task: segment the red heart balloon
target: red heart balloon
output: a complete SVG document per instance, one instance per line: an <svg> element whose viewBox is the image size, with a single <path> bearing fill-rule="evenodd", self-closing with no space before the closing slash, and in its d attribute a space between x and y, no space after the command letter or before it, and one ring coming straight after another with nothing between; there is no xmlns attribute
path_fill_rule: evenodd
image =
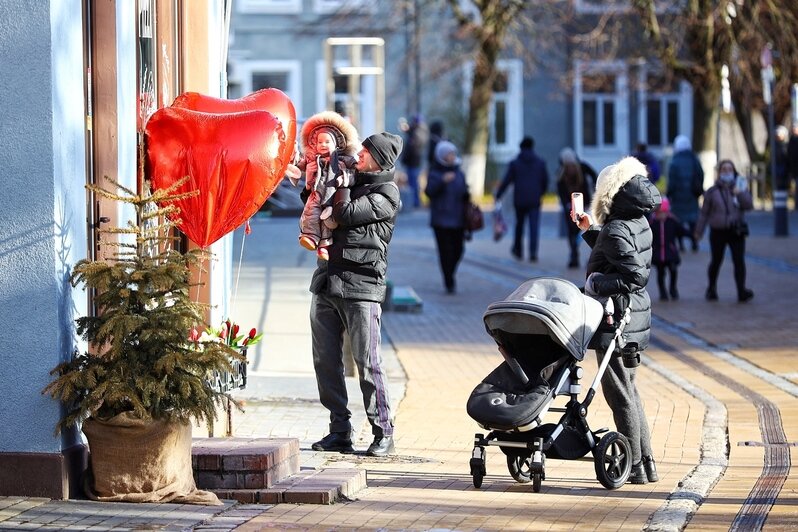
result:
<svg viewBox="0 0 798 532"><path fill-rule="evenodd" d="M290 161L294 148L297 130L296 113L293 104L286 94L276 88L266 88L254 92L241 98L230 100L213 97L194 92L187 92L180 95L174 100L172 107L178 107L211 113L227 113L254 110L261 110L270 112L279 119L286 136L285 148L289 153L285 154L281 153L281 158Z"/></svg>
<svg viewBox="0 0 798 532"><path fill-rule="evenodd" d="M146 125L148 174L155 189L165 189L186 176L190 178L175 193L183 193L199 190L201 194L174 201L180 210L178 227L193 241L204 248L239 226L255 213L274 190L284 175L290 153L286 154L286 137L279 119L272 113L260 110L221 114L214 114L170 107L160 109L151 116Z"/></svg>

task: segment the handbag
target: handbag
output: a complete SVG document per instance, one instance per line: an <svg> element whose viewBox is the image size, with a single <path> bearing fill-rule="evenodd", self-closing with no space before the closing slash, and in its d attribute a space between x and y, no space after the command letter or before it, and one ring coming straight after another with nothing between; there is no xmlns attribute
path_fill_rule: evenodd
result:
<svg viewBox="0 0 798 532"><path fill-rule="evenodd" d="M748 237L750 233L750 230L747 222L742 220L741 220L734 223L731 228L735 235L742 237Z"/></svg>
<svg viewBox="0 0 798 532"><path fill-rule="evenodd" d="M484 216L479 206L470 201L465 204L464 215L464 226L467 231L472 232L480 230L484 228Z"/></svg>

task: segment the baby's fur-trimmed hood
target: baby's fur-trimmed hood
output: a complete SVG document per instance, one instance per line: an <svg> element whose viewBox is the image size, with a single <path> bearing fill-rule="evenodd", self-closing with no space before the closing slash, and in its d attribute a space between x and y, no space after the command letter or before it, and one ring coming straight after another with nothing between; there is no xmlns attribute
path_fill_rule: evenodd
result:
<svg viewBox="0 0 798 532"><path fill-rule="evenodd" d="M607 221L619 191L628 183L637 177L636 186L627 191L621 203L618 207L622 208L624 215L636 216L643 215L655 208L660 202L660 194L648 179L647 171L645 165L632 156L621 159L618 163L606 167L601 172L598 177L591 207L591 212L595 223L602 225Z"/></svg>
<svg viewBox="0 0 798 532"><path fill-rule="evenodd" d="M361 145L356 128L345 118L339 114L333 111L324 111L311 116L303 125L300 134L300 146L303 153L307 151L312 137L318 129L329 129L335 133L337 149L342 151L346 155L355 156L361 149Z"/></svg>

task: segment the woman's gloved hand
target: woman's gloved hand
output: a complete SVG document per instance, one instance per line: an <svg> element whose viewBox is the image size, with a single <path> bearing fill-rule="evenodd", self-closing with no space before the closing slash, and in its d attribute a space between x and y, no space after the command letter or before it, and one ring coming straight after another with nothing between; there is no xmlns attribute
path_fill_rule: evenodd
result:
<svg viewBox="0 0 798 532"><path fill-rule="evenodd" d="M592 272L587 278L585 284L585 294L591 296L595 297L601 295L596 291L595 283L598 278L601 274L598 272Z"/></svg>

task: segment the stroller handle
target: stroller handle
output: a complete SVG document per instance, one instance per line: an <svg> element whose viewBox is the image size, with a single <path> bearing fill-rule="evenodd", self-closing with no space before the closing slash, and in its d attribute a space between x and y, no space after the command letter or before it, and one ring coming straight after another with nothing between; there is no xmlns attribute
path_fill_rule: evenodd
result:
<svg viewBox="0 0 798 532"><path fill-rule="evenodd" d="M616 345L619 341L625 327L631 320L631 312L629 307L627 306L610 343L605 351L596 375L590 388L587 393L583 406L587 407L592 401L600 384L601 379L609 363L615 349Z"/></svg>

